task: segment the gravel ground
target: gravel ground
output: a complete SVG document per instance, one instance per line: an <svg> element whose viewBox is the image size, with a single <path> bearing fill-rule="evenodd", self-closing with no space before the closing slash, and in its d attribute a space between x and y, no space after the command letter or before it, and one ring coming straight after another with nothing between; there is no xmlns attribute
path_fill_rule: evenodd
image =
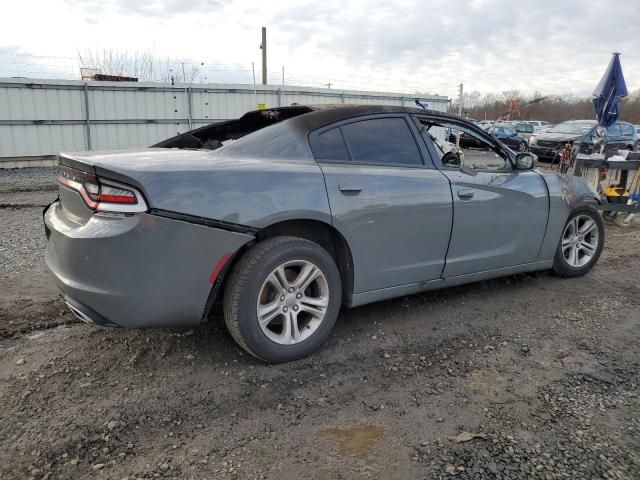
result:
<svg viewBox="0 0 640 480"><path fill-rule="evenodd" d="M0 193L28 191L49 190L57 190L56 181L58 174L57 168L43 167L41 168L0 169Z"/></svg>
<svg viewBox="0 0 640 480"><path fill-rule="evenodd" d="M63 308L43 265L42 190L24 199L31 175L46 189L55 179L55 173L40 171L0 176L0 193L19 185L0 211L3 234L0 239L0 478L70 478L407 479L640 479L640 287L640 229L637 222L628 229L608 226L606 251L595 269L585 277L566 281L543 273L517 276L388 301L342 312L333 336L314 357L279 366L261 364L236 347L218 318L195 330L116 330L76 324Z"/></svg>

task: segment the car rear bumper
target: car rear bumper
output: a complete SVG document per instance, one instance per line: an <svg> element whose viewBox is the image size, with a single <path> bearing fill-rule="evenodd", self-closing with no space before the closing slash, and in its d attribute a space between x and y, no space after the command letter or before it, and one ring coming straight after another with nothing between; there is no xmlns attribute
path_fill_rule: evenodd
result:
<svg viewBox="0 0 640 480"><path fill-rule="evenodd" d="M166 327L198 324L203 318L214 279L211 277L219 262L253 239L253 236L144 213L132 215L95 214L84 224L75 223L67 217L60 202L54 202L46 211L44 216L48 237L46 262L73 313L84 321L101 325L131 327Z"/></svg>

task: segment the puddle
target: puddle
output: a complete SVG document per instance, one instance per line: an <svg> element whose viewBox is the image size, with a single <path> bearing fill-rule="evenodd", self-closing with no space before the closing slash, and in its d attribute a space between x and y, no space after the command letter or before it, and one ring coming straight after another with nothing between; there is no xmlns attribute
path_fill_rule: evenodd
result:
<svg viewBox="0 0 640 480"><path fill-rule="evenodd" d="M377 442L384 434L384 430L379 427L371 425L358 425L360 426L330 428L324 429L319 432L320 436L334 440L338 442L341 453L348 455L363 456L367 455Z"/></svg>

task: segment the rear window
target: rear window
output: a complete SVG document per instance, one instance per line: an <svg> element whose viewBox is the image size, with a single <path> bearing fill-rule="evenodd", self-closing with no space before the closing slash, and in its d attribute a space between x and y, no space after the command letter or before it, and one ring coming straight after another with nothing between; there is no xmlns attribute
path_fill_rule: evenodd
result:
<svg viewBox="0 0 640 480"><path fill-rule="evenodd" d="M378 119L365 120L343 125L342 132L348 145L353 161L359 163L368 163L390 165L413 166L419 166L423 165L420 153L414 138L404 118L376 118Z"/></svg>
<svg viewBox="0 0 640 480"><path fill-rule="evenodd" d="M273 159L281 159L304 160L313 158L306 142L302 141L299 135L293 132L288 122L284 121L261 129L247 135L230 144L224 146L214 151L217 153L229 156L246 157L255 157Z"/></svg>

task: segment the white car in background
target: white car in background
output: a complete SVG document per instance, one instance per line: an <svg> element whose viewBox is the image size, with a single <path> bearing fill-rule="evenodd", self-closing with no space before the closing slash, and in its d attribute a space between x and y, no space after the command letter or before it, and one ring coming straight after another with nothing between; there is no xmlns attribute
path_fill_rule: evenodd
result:
<svg viewBox="0 0 640 480"><path fill-rule="evenodd" d="M535 133L538 133L545 132L554 125L550 123L545 121L539 121L527 120L526 122L534 126Z"/></svg>

